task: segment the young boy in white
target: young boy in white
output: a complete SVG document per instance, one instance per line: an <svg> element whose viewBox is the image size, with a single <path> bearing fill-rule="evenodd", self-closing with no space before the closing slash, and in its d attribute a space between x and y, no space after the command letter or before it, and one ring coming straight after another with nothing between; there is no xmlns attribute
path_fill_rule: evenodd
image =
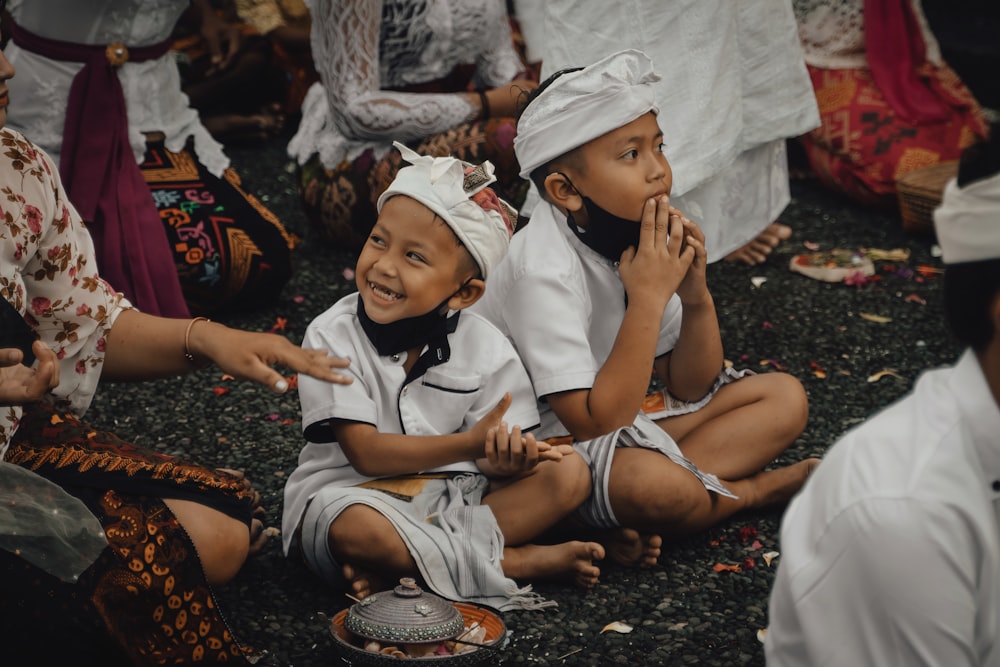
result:
<svg viewBox="0 0 1000 667"><path fill-rule="evenodd" d="M595 585L600 571L592 562L605 556L601 544L576 541L536 547L529 542L572 512L590 494L590 476L585 462L568 447L539 442L528 431L540 422L529 378L508 340L483 317L463 311L483 295L486 279L508 248L514 213L486 187L495 180L490 162L475 168L455 159L420 156L397 143L408 163L378 201L379 217L355 268L358 293L345 297L309 325L303 347L333 351L350 360L351 385L334 385L302 379L299 386L306 444L285 487L284 550L299 549L308 567L335 586L347 583L359 598L404 576L419 576L435 592L450 599L485 603L502 610L547 604L512 580L565 575L588 587Z"/></svg>
<svg viewBox="0 0 1000 667"><path fill-rule="evenodd" d="M705 282L706 250L700 228L668 204L672 175L664 153L651 83L658 79L646 54L632 50L612 55L582 70L561 72L539 86L520 116L515 146L523 177L530 176L546 200L535 209L528 225L512 239L510 251L491 276L490 289L475 307L512 339L531 376L543 419L537 438L570 435L593 469L593 495L579 513L588 523L619 538L609 554L617 560L653 563L658 555L662 533L677 534L703 529L741 510L785 501L802 485L815 460L772 471L761 471L801 433L807 421L807 400L801 384L792 376L775 373L749 376L732 383L733 375L723 373L722 347L713 300ZM641 412L653 368L667 387L667 406L654 421Z"/></svg>

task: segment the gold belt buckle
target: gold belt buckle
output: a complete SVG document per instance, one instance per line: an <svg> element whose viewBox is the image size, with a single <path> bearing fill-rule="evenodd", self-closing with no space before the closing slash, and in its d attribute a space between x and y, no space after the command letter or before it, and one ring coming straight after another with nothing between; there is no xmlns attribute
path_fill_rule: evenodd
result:
<svg viewBox="0 0 1000 667"><path fill-rule="evenodd" d="M120 67L128 61L129 57L128 49L123 43L115 42L107 45L105 53L107 61L114 67Z"/></svg>

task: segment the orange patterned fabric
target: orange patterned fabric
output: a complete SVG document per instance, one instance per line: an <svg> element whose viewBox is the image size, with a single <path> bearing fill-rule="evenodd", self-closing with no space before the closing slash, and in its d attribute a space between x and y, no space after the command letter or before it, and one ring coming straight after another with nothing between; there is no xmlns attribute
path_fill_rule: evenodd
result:
<svg viewBox="0 0 1000 667"><path fill-rule="evenodd" d="M897 178L907 172L944 161L957 159L964 148L986 137L988 127L980 106L955 72L945 65L939 68L926 63L917 73L939 97L947 102L952 111L948 120L914 125L899 118L873 83L870 72L862 69L824 69L808 66L821 116L821 126L801 138L812 167L820 181L862 203L883 207L894 207L897 201L895 183Z"/></svg>

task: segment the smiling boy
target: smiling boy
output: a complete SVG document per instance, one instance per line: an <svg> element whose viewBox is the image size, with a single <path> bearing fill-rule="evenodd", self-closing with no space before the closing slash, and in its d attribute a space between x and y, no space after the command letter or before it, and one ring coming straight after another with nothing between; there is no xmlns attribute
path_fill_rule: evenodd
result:
<svg viewBox="0 0 1000 667"><path fill-rule="evenodd" d="M300 382L304 433L308 441L285 488L284 549L300 550L308 567L335 586L347 585L360 598L402 576L420 576L433 591L448 598L476 601L502 609L532 607L547 604L512 580L567 575L586 588L595 584L600 570L592 563L605 555L599 543L576 542L536 547L529 542L569 514L590 494L590 476L585 462L569 447L537 442L529 430L539 419L529 379L509 341L484 318L464 311L484 294L486 278L508 248L514 213L486 187L494 180L489 162L475 169L455 159L420 156L397 144L408 163L379 201L379 217L357 261L357 293L346 297L313 321L306 334L303 347L333 350L351 360L351 389L319 382Z"/></svg>

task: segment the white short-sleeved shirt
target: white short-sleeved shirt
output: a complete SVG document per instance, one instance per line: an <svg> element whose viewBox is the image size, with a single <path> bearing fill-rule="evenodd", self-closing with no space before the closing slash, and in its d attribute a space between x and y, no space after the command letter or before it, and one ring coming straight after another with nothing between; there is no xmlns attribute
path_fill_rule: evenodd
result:
<svg viewBox="0 0 1000 667"><path fill-rule="evenodd" d="M413 435L440 435L468 430L494 408L507 391L514 399L503 420L526 429L537 427L539 417L529 378L510 342L484 318L468 312L460 313L456 330L448 336L451 357L404 384L406 353L380 357L362 329L357 314L357 293L345 297L310 323L302 345L307 349L325 349L332 355L349 359L351 365L342 371L354 379L351 385L332 384L303 375L298 379L303 427L308 442L299 456L298 466L286 482L283 530L286 552L309 499L325 485L352 486L372 480L354 470L338 443L311 440L326 440L312 428L332 418L373 424L380 432ZM440 467L433 470L480 472L473 460Z"/></svg>
<svg viewBox="0 0 1000 667"><path fill-rule="evenodd" d="M1000 412L975 355L967 350L955 367L927 372L920 378L911 394L844 436L832 449L787 509L781 528L781 558L770 601L770 625L765 644L768 666L875 665L881 666L1000 666Z"/></svg>
<svg viewBox="0 0 1000 667"><path fill-rule="evenodd" d="M499 327L512 340L530 375L536 395L540 400L549 394L576 389L589 389L610 353L625 315L625 291L615 264L582 243L568 226L565 216L546 201L536 207L529 224L512 237L509 252L490 275L489 285L483 297L472 308ZM656 356L672 351L679 336L682 312L680 299L674 294L664 311ZM545 438L569 433L543 401L540 406L542 425L537 436Z"/></svg>

